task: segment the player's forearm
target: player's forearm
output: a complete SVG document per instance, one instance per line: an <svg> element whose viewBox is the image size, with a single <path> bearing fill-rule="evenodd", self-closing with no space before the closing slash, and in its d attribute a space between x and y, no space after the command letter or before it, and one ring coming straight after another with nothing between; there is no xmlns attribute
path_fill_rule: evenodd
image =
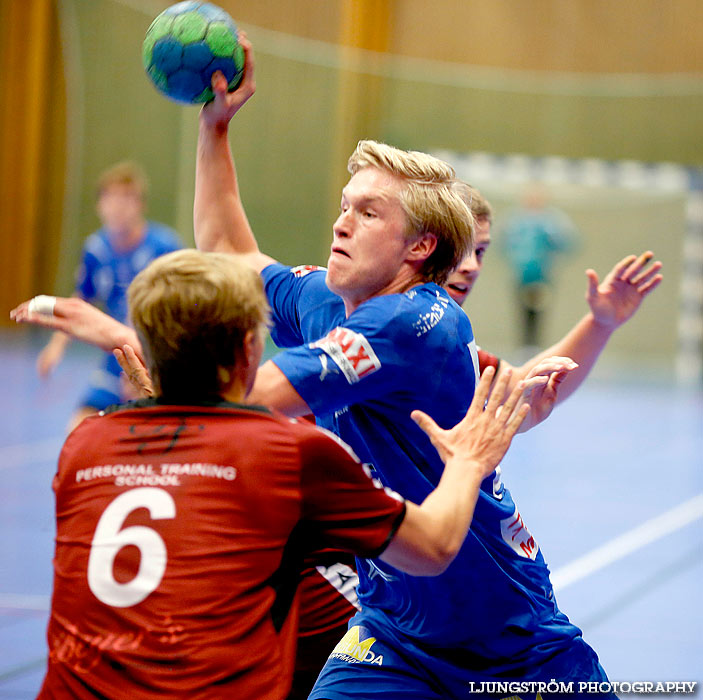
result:
<svg viewBox="0 0 703 700"><path fill-rule="evenodd" d="M48 344L54 350L58 352L63 353L68 346L72 341L72 337L69 335L61 331L54 331Z"/></svg>
<svg viewBox="0 0 703 700"><path fill-rule="evenodd" d="M99 311L100 316L96 316L94 324L89 329L83 328L74 336L79 340L96 346L107 352L109 352L126 344L132 346L139 355L141 351L141 344L134 329Z"/></svg>
<svg viewBox="0 0 703 700"><path fill-rule="evenodd" d="M446 569L459 551L467 535L478 498L482 480L489 476L504 456L516 432L529 410L529 404L524 404L518 408L527 386L521 381L505 399L507 385L512 373L507 372L497 379L491 392L495 370L489 366L481 376L468 411L462 420L449 430L441 429L429 415L419 410L412 411L411 417L428 436L445 464L439 484L419 507L409 504L407 514L395 537L383 554L386 561L415 575L437 575Z"/></svg>
<svg viewBox="0 0 703 700"><path fill-rule="evenodd" d="M111 332L109 342L109 347L103 348L110 352L115 349L121 348L125 345L130 345L138 356L142 357L143 353L141 343L137 335L135 330L123 324L119 324L119 327L115 327Z"/></svg>
<svg viewBox="0 0 703 700"><path fill-rule="evenodd" d="M512 382L523 378L542 360L551 356L571 357L579 366L568 374L561 384L556 402L558 404L569 396L581 385L588 375L608 342L613 332L614 328L601 325L596 322L593 316L589 311L559 342L542 352L514 371Z"/></svg>
<svg viewBox="0 0 703 700"><path fill-rule="evenodd" d="M201 121L198 140L196 170L194 209L194 229L196 246L201 250L234 253L249 253L258 251L258 247L245 213L240 197L234 162L231 153L228 138L228 133L226 127L209 125Z"/></svg>
<svg viewBox="0 0 703 700"><path fill-rule="evenodd" d="M424 576L437 575L446 570L458 553L467 535L473 516L482 478L480 468L469 459L456 457L448 461L439 485L419 506L408 502L406 516L394 539L381 557L390 564L411 574Z"/></svg>

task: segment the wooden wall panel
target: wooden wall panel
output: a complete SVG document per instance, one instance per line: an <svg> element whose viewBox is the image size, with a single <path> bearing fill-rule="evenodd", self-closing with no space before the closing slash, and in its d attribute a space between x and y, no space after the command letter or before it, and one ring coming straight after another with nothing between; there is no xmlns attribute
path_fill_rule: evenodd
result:
<svg viewBox="0 0 703 700"><path fill-rule="evenodd" d="M523 70L622 73L703 73L703 52L700 41L700 33L703 26L703 4L698 0L566 0L531 0L525 3L509 0L419 0L395 0L395 22L390 50L397 54L485 66Z"/></svg>

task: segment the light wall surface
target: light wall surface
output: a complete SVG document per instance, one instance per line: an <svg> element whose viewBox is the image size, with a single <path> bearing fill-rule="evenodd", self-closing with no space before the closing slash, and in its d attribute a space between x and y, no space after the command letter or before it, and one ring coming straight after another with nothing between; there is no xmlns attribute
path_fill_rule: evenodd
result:
<svg viewBox="0 0 703 700"><path fill-rule="evenodd" d="M375 138L404 148L645 161L702 166L703 57L693 28L703 26L703 5L695 0L627 0L617 3L600 0L534 0L528 4L502 0L356 0L265 2L258 0L222 0L221 4L248 33L256 54L257 93L233 122L230 132L246 208L263 250L288 263L325 263L340 190L346 179L346 158L360 138ZM125 0L57 0L66 72L68 116L65 221L55 288L35 291L69 293L82 241L98 224L94 209L94 181L101 169L128 157L143 163L151 179L149 215L177 227L185 243L192 244L192 198L198 108L171 103L152 88L141 67L141 44L148 25L169 2ZM648 304L646 322L660 326L661 344L646 351L665 367L676 339L675 320L684 216L679 202L624 202L615 191L572 211L576 219L586 218L587 241L578 256L565 261L559 277L563 290L548 324L551 337L566 329L583 308L583 269L589 265L603 272L624 253L650 247L667 260L665 285ZM490 293L507 323L490 327L489 342L509 354L514 348L509 279L494 255L468 309L482 320L478 295ZM626 360L641 347L633 340L612 345L612 358ZM488 192L500 209L508 206L504 192Z"/></svg>

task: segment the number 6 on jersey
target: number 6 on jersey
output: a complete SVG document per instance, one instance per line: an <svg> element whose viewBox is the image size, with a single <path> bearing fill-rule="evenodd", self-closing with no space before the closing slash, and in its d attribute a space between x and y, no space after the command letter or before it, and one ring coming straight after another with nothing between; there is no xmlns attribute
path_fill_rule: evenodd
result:
<svg viewBox="0 0 703 700"><path fill-rule="evenodd" d="M163 489L148 487L132 489L120 495L106 508L98 522L92 542L88 565L88 583L92 592L101 602L114 607L128 607L138 604L157 588L163 578L167 561L167 548L161 536L153 529L143 526L132 526L120 529L129 514L138 508L147 508L152 519L174 519L176 512L175 503L171 495ZM122 583L116 580L113 573L114 562L119 550L130 545L137 547L140 553L140 561L138 573L132 580Z"/></svg>

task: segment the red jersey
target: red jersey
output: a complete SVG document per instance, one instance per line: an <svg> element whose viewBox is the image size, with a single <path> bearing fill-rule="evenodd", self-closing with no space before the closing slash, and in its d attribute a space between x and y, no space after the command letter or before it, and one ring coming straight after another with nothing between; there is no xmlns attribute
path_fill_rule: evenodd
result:
<svg viewBox="0 0 703 700"><path fill-rule="evenodd" d="M356 592L358 581L354 554L333 550L314 553L303 572L299 587L300 595L300 611L298 637L310 637L327 632L346 624L353 614L361 609ZM311 413L300 418L315 424L315 418ZM303 664L307 667L309 659L302 659Z"/></svg>
<svg viewBox="0 0 703 700"><path fill-rule="evenodd" d="M406 512L402 500L370 479L347 447L315 427L257 408L226 404L199 407L165 406L149 399L135 406L87 419L68 437L61 453L55 481L57 528L52 607L48 630L49 666L39 698L75 698L117 697L147 699L168 697L262 699L284 698L289 690L297 621L294 591L302 559L309 551L332 547L375 558L386 547Z"/></svg>
<svg viewBox="0 0 703 700"><path fill-rule="evenodd" d="M322 553L313 557L318 563L303 571L300 587L300 611L299 636L304 637L328 631L347 622L354 613L361 609L356 592L356 587L359 581L356 572L356 562L354 556L344 552L335 551Z"/></svg>

